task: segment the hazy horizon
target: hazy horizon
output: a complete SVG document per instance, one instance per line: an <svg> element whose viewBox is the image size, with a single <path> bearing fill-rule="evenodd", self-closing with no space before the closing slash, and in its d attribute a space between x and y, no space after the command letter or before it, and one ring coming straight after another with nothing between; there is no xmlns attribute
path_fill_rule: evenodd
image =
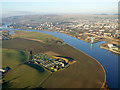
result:
<svg viewBox="0 0 120 90"><path fill-rule="evenodd" d="M34 0L34 2L31 2L31 0L28 2L26 1L25 3L23 0L19 1L19 0L17 2L14 0L4 0L0 3L2 7L1 6L0 8L2 8L2 17L18 16L25 15L37 15L54 14L60 15L69 14L78 14L76 15L81 14L91 15L96 14L117 14L118 10L118 3L117 1L119 0L113 0L115 1L109 0L110 1L104 0L96 0L98 1L92 0L88 0L90 1L86 0L82 1L74 0L69 0L63 1L64 0L59 1L51 0L40 1L42 0L37 1L39 0Z"/></svg>

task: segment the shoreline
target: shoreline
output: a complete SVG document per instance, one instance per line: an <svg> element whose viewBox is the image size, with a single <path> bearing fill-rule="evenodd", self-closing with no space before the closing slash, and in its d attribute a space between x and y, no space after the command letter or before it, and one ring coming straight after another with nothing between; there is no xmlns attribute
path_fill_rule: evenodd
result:
<svg viewBox="0 0 120 90"><path fill-rule="evenodd" d="M107 80L106 82L107 75L106 77L106 72L104 68L101 63L94 58L83 52L72 46L66 43L68 45L74 48L75 49L76 49L81 52L83 53L97 62L102 68L104 72L105 78L103 85L102 84L101 88L105 88ZM63 33L64 34L68 35L75 38L79 40L80 40L82 39L79 39L69 34ZM91 43L84 40L81 41L84 41L88 43ZM96 43L98 42L94 42L90 44ZM57 32L60 33L62 32Z"/></svg>
<svg viewBox="0 0 120 90"><path fill-rule="evenodd" d="M101 45L100 44L100 48L104 49L116 54L120 55L120 53L111 49L105 47Z"/></svg>
<svg viewBox="0 0 120 90"><path fill-rule="evenodd" d="M81 40L85 42L93 44L99 42L104 40L95 41L92 43L89 41L77 38L74 36L70 34L62 32L49 30L37 30L40 31L45 31L56 32L65 34L75 38L79 40ZM26 29L29 30L36 30L34 29ZM27 30L25 29L20 29L23 30ZM14 27L13 30L15 29Z"/></svg>
<svg viewBox="0 0 120 90"><path fill-rule="evenodd" d="M83 52L72 46L66 43L64 43L75 49L83 53L94 60L100 65L104 72L105 78L103 85L102 84L101 88L106 88L104 87L106 84L106 72L104 68L101 63L94 58ZM74 36L68 34L66 34L72 37ZM60 33L62 32L57 32ZM65 34L67 33L62 33ZM75 38L76 37L74 37L74 38ZM77 37L77 39L78 39L78 38ZM80 39L79 38L79 40L80 40ZM82 41L83 41L83 40L82 39ZM89 42L88 41L88 43L89 43Z"/></svg>
<svg viewBox="0 0 120 90"><path fill-rule="evenodd" d="M89 55L66 43L64 43L72 47L73 48L83 53L97 62L101 67L103 69L104 72L105 78L103 85L101 86L101 88L105 88L106 85L107 85L106 82L108 82L106 81L107 76L106 76L106 72L103 66L102 66L102 64L94 58L88 55ZM69 35L69 36L76 38L76 39L81 40L81 39L79 39L69 34L63 33L63 34ZM87 42L87 43L91 43L84 40L82 40L83 41ZM51 31L51 30L45 30L45 31ZM58 33L61 33L61 32L58 32ZM94 42L94 43L97 43L97 42ZM56 30L55 32L57 32ZM92 42L91 44L93 44ZM99 41L98 41L99 42Z"/></svg>
<svg viewBox="0 0 120 90"><path fill-rule="evenodd" d="M79 51L91 58L97 62L101 67L103 69L105 78L104 81L103 86L102 84L101 88L105 88L107 80L106 82L107 75L106 77L106 72L104 68L101 63L94 58L83 52L72 46L66 43L66 44Z"/></svg>
<svg viewBox="0 0 120 90"><path fill-rule="evenodd" d="M99 47L106 50L118 55L120 55L120 52L118 48L118 51L113 49L108 48L107 45L109 42L107 40L107 42L100 45Z"/></svg>
<svg viewBox="0 0 120 90"><path fill-rule="evenodd" d="M66 43L66 44L75 49L88 56L94 60L100 65L103 70L105 78L103 83L101 87L101 88L105 88L106 82L106 72L104 68L100 62L99 62L94 58L81 51L74 47Z"/></svg>
<svg viewBox="0 0 120 90"><path fill-rule="evenodd" d="M93 44L101 41L106 41L105 37L103 40L99 40L92 42L91 41L78 38L68 33L61 32L57 31L47 30L37 30L40 31L45 31L56 32L65 34L75 38L82 41ZM30 29L29 28L29 30L30 30ZM33 30L34 30L34 29L33 28Z"/></svg>

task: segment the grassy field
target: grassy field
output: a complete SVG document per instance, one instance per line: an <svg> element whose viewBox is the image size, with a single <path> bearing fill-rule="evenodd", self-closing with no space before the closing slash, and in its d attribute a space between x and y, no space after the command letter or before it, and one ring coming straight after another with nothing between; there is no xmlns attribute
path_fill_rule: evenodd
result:
<svg viewBox="0 0 120 90"><path fill-rule="evenodd" d="M10 86L9 88L26 88L27 87L31 88L35 88L39 86L40 86L40 85L44 79L47 79L45 78L51 74L51 73L47 71L41 72L40 72L37 70L33 68L26 65L22 65L20 66L15 69L8 72L8 73L3 80L4 80L11 85ZM4 87L5 89L5 84Z"/></svg>
<svg viewBox="0 0 120 90"><path fill-rule="evenodd" d="M39 72L41 71L37 69L32 66L22 63L25 62L27 60L27 56L25 52L17 50L5 49L3 49L3 53L2 55L3 57L2 62L2 66L3 68L8 66L12 69L7 73L6 72L6 76L3 79L3 80L5 83L5 85L3 85L3 88L5 88L7 83L9 83L10 86L7 87L14 88L18 88L33 87L31 88L36 87L38 87L46 77L50 75L51 73L45 70L43 72ZM41 69L43 69L42 67Z"/></svg>
<svg viewBox="0 0 120 90"><path fill-rule="evenodd" d="M92 58L72 47L66 44L62 45L52 41L49 41L49 43L45 43L32 40L30 40L22 38L17 38L9 40L4 40L2 44L3 44L3 48L10 49L26 51L28 51L32 50L33 52L33 54L42 53L48 53L48 55L52 56L53 55L67 57L69 57L77 61L69 67L61 71L55 72L51 74L45 70L44 74L42 74L35 69L27 65L22 65L18 68L16 70L18 71L14 72L14 71L7 75L4 79L8 81L12 79L12 74L14 78L16 77L15 73L16 74L20 73L20 77L14 80L13 83L14 83L13 87L29 87L27 86L36 87L34 86L49 88L87 88L100 88L102 85L105 79L105 75L103 70L99 64ZM20 83L25 79L25 80L30 83L24 84ZM44 34L43 33L43 38L44 38L44 35L46 36L48 34ZM29 33L25 32L25 34L21 31L24 35ZM21 70L25 68L26 69L28 69L24 71ZM21 76L21 82L16 82L19 81ZM45 39L41 39L39 39L44 41ZM50 51L51 52L53 53L50 54ZM44 79L45 80L42 80L40 79ZM42 82L40 85L41 80ZM31 76L28 75L33 75ZM40 77L45 77L43 78ZM16 32L18 32L17 30ZM31 31L30 33L32 33ZM31 36L30 38L32 38ZM47 78L48 76L49 78ZM45 79L46 77L47 79ZM39 84L37 84L38 82ZM41 76L42 75L44 76Z"/></svg>
<svg viewBox="0 0 120 90"><path fill-rule="evenodd" d="M55 41L57 42L58 41L63 41L61 39L57 38L53 37L55 36L50 35L37 32L33 32L23 31L15 31L16 34L11 36L13 38L19 38L17 37L31 40L36 40L37 42L37 40L44 43L44 42L47 43L51 43Z"/></svg>
<svg viewBox="0 0 120 90"><path fill-rule="evenodd" d="M11 50L5 49L3 49L2 52L2 60L3 58L2 67L4 68L8 66L11 66L9 67L13 68L23 62L27 59L27 56L25 52L23 51L12 50L10 49Z"/></svg>
<svg viewBox="0 0 120 90"><path fill-rule="evenodd" d="M72 65L68 68L64 70L57 72L53 73L51 77L47 80L46 81L46 82L42 84L43 87L52 88L50 87L57 88L64 88L62 87L69 88L96 88L94 87L99 88L101 87L103 83L105 78L104 73L100 65L94 60L90 57L87 56L81 52L75 49L74 49L67 45L64 45L64 47L62 47L62 51L61 51L58 49L60 52L61 56L67 56L72 58L77 61L77 62ZM69 53L68 51L69 49ZM57 53L59 53L58 51Z"/></svg>

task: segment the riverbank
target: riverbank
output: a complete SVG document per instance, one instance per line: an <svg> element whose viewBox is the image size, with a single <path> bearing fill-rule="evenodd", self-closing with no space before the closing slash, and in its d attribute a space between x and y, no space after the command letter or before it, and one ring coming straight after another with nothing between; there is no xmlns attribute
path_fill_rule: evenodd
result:
<svg viewBox="0 0 120 90"><path fill-rule="evenodd" d="M100 65L104 72L105 79L103 85L102 84L101 88L106 88L103 86L106 86L106 72L103 66L102 65L102 64L92 57L83 52L81 53L83 53L87 56L93 59L94 60ZM77 50L77 49L67 44L69 46ZM18 31L17 30L17 32L18 32ZM68 35L69 35L69 34L68 33ZM73 36L72 35L72 37L73 37ZM34 40L34 39L33 38L33 40ZM35 39L35 41L36 41L36 40ZM96 42L95 41L95 43L96 43ZM81 51L80 50L80 52L81 52Z"/></svg>
<svg viewBox="0 0 120 90"><path fill-rule="evenodd" d="M100 62L98 62L97 60L83 52L81 52L88 56L88 57L93 58L101 66L104 72L105 78L103 85L101 86L101 88L104 88L109 86L106 85L106 72L104 68ZM88 41L86 40L79 39L79 40L82 40L82 41L88 42L88 43L91 43ZM75 37L69 34L67 34L68 35L72 37ZM100 41L97 41L93 43L95 43ZM77 49L71 46L73 48L77 50ZM59 34L60 32L58 32ZM65 32L64 34L66 34ZM77 38L78 39L78 38ZM68 45L68 44L67 44ZM69 45L70 46L70 45Z"/></svg>
<svg viewBox="0 0 120 90"><path fill-rule="evenodd" d="M3 46L4 48L20 50L28 50L26 51L32 50L34 54L36 54L42 52L46 53L50 51L55 52L52 54L57 54L61 56L64 56L72 58L77 62L71 65L67 69L56 72L51 75L41 86L47 88L101 88L105 82L106 77L103 69L99 63L94 60L94 59L82 52L74 48L67 44L62 45L52 41L44 43L32 40L29 40L21 38L14 38L16 39L4 40L3 42ZM14 86L19 86L20 83L23 83L17 80L21 79L21 81L24 77L25 81L29 81L30 80L26 80L25 77L21 76L23 77L19 77L14 81L12 81ZM35 79L34 77L34 82L35 80L36 84L31 83L30 87L32 87L39 86L39 82L41 82L36 79L37 77L38 79L39 73ZM27 33L31 34L29 33L34 34L36 33L34 32L29 32ZM35 34L40 36L38 37L41 37L40 32L39 34ZM41 40L46 40L45 37ZM24 86L24 83L22 87L26 87L28 86ZM42 74L42 72L38 72L41 74ZM15 74L13 75L12 73L10 74L14 76ZM41 34L44 35L48 35L46 34ZM28 37L31 38L33 37ZM17 76L13 77L14 78ZM54 40L56 40L55 38ZM23 44L24 42L24 46Z"/></svg>
<svg viewBox="0 0 120 90"><path fill-rule="evenodd" d="M90 56L83 52L81 53L83 53L94 60L100 65L104 72L105 78L103 83L101 87L102 88L108 88L108 85L105 83L107 83L106 79L107 75L106 77L106 72L104 68L101 63L94 58ZM72 47L75 49L77 48ZM80 50L80 52L81 52L81 51Z"/></svg>
<svg viewBox="0 0 120 90"><path fill-rule="evenodd" d="M107 41L107 39L106 38L100 39L94 39L94 42L91 42L91 39L87 40L89 39L82 39L78 37L72 35L68 33L58 31L46 30L37 30L40 31L48 31L61 33L65 34L78 39L79 40L81 40L92 44L95 43L102 41Z"/></svg>
<svg viewBox="0 0 120 90"><path fill-rule="evenodd" d="M105 49L116 54L120 55L120 52L118 48L118 50L114 50L107 47L108 41L107 43L101 44L100 47L101 48Z"/></svg>
<svg viewBox="0 0 120 90"><path fill-rule="evenodd" d="M102 41L106 41L106 39L102 39L94 40L94 42L91 42L91 39L87 40L89 39L83 39L79 38L67 33L63 33L69 35L70 36L78 39L79 40L83 40L81 41L87 42L92 44ZM60 33L60 32L59 31L59 33Z"/></svg>
<svg viewBox="0 0 120 90"><path fill-rule="evenodd" d="M86 40L78 38L70 34L62 32L54 31L56 32L65 34L78 39L79 40L89 43L93 44L101 41L104 41L109 42L107 41L116 42L112 39L113 40L105 38L104 39L96 40L92 43L90 40ZM102 48L110 51L116 54L120 55L120 52L115 50L110 49L101 45L100 44L100 48ZM50 30L44 30L47 31L52 31ZM107 44L107 43L106 42L106 44ZM119 43L118 42L118 44L119 44Z"/></svg>
<svg viewBox="0 0 120 90"><path fill-rule="evenodd" d="M64 70L54 73L54 75L53 75L47 80L46 81L46 82L42 84L43 87L52 88L61 88L62 83L61 85L59 82L59 85L57 81L64 81L62 82L66 83L70 83L69 88L96 88L94 87L99 88L104 88L108 87L106 85L106 74L105 70L101 64L95 59L80 51L73 47L71 48L74 48L78 53L79 51L79 58L81 59L77 60L75 58L76 62L77 63L75 63L68 68ZM101 83L100 87L96 86L95 86L91 83L92 85L90 86L89 87L87 82L91 82L95 80L97 84L98 82ZM103 75L104 77L103 81L101 81L102 79L100 80L100 79ZM92 72L90 68L93 67L97 69L96 70L94 69L93 68ZM72 80L72 82L68 80L69 76ZM92 64L92 66L91 65L89 66L88 62L91 62ZM79 86L77 82L76 85L77 84L76 86L75 83L77 81L79 80ZM95 79L96 76L100 78L99 79L99 80ZM66 88L68 88L68 84L66 87L66 84L63 86ZM100 72L99 74L100 74L101 75L97 76L98 75L97 73ZM95 78L93 79L89 81L90 78ZM87 68L86 69L85 68L84 66L86 66L87 64ZM83 86L81 83L85 82ZM89 71L88 73L88 70L86 71L89 67ZM90 71L91 73L92 74L88 74ZM93 75L95 77L90 77ZM71 47L70 45L66 44L67 45ZM84 78L81 77L84 76ZM96 73L96 75L94 74ZM75 82L73 82L74 80ZM87 78L86 76L87 75ZM54 83L55 82L57 83Z"/></svg>
<svg viewBox="0 0 120 90"><path fill-rule="evenodd" d="M110 49L101 45L100 44L100 48L102 48L114 53L120 55L120 52Z"/></svg>

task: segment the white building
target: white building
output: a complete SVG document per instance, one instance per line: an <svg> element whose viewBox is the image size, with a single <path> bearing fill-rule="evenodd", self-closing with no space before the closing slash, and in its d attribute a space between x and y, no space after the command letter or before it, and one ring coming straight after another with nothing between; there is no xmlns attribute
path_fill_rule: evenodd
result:
<svg viewBox="0 0 120 90"><path fill-rule="evenodd" d="M117 47L112 44L108 44L108 47L111 48L117 49Z"/></svg>
<svg viewBox="0 0 120 90"><path fill-rule="evenodd" d="M111 48L113 47L113 44L108 44L108 47Z"/></svg>
<svg viewBox="0 0 120 90"><path fill-rule="evenodd" d="M62 63L62 67L64 67L64 63Z"/></svg>
<svg viewBox="0 0 120 90"><path fill-rule="evenodd" d="M1 69L0 68L0 72L5 72L7 70Z"/></svg>
<svg viewBox="0 0 120 90"><path fill-rule="evenodd" d="M100 32L104 32L106 30L99 30Z"/></svg>

